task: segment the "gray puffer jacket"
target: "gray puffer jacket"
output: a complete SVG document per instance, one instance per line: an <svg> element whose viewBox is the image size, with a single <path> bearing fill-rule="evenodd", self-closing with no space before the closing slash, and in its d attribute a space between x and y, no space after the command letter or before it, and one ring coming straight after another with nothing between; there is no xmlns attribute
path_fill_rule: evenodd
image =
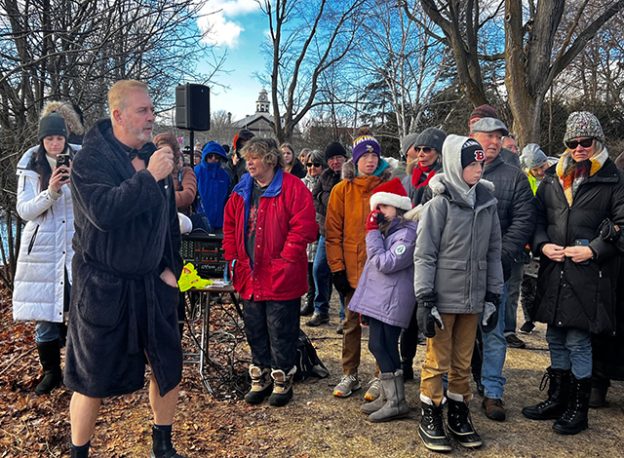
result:
<svg viewBox="0 0 624 458"><path fill-rule="evenodd" d="M434 196L423 208L418 226L415 254L414 288L417 299L436 292L438 310L442 313L476 314L483 311L486 292L501 294L503 285L503 276L501 262L501 234L492 183L482 180L470 189L461 177L462 173L460 151L467 138L449 134L443 148L444 173L435 175L429 184Z"/></svg>

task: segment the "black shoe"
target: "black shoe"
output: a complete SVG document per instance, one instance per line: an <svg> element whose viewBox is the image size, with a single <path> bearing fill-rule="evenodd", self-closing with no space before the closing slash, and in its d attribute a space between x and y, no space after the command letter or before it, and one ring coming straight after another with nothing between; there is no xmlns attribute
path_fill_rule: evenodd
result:
<svg viewBox="0 0 624 458"><path fill-rule="evenodd" d="M427 404L421 401L421 420L418 431L420 437L425 447L430 450L438 452L450 452L452 448L449 440L444 429L442 414L442 406L438 406Z"/></svg>
<svg viewBox="0 0 624 458"><path fill-rule="evenodd" d="M556 421L553 425L553 430L559 434L568 435L574 435L588 428L588 416L589 400L591 388L591 378L577 379L571 374L569 385L569 394L567 407L564 413Z"/></svg>
<svg viewBox="0 0 624 458"><path fill-rule="evenodd" d="M344 331L344 323L345 322L341 321L336 328L336 333L340 335L343 335Z"/></svg>
<svg viewBox="0 0 624 458"><path fill-rule="evenodd" d="M535 327L534 323L530 321L526 321L521 327L519 331L522 333L526 334L530 334L534 329Z"/></svg>
<svg viewBox="0 0 624 458"><path fill-rule="evenodd" d="M330 319L329 320L329 315L314 313L311 319L307 321L306 325L311 327L315 327L320 326L320 325L329 323Z"/></svg>
<svg viewBox="0 0 624 458"><path fill-rule="evenodd" d="M412 359L402 361L403 380L406 381L410 380L414 380L413 362Z"/></svg>
<svg viewBox="0 0 624 458"><path fill-rule="evenodd" d="M313 303L305 299L303 305L301 306L300 313L301 316L311 316L314 312L314 307Z"/></svg>
<svg viewBox="0 0 624 458"><path fill-rule="evenodd" d="M53 340L55 341L46 342L37 344L40 362L44 372L43 371L44 376L40 383L36 387L34 392L38 395L49 394L53 389L58 387L63 383L62 372L60 366L60 340Z"/></svg>
<svg viewBox="0 0 624 458"><path fill-rule="evenodd" d="M520 339L514 334L510 334L506 336L505 337L508 347L521 349L526 347L526 343Z"/></svg>
<svg viewBox="0 0 624 458"><path fill-rule="evenodd" d="M592 386L590 394L589 405L590 408L598 408L607 407L609 404L606 398L607 392L610 385L610 380L602 377L592 376Z"/></svg>
<svg viewBox="0 0 624 458"><path fill-rule="evenodd" d="M152 437L153 443L150 458L185 458L184 456L177 453L171 442L171 429L166 430L160 429L163 427L152 426Z"/></svg>
<svg viewBox="0 0 624 458"><path fill-rule="evenodd" d="M450 435L455 438L459 444L467 448L477 448L481 447L483 443L479 435L475 430L471 420L469 409L466 403L462 401L456 401L449 398L448 401L448 423L447 423Z"/></svg>
<svg viewBox="0 0 624 458"><path fill-rule="evenodd" d="M484 397L482 402L482 406L484 410L485 414L489 419L500 422L505 421L506 417L506 412L501 399L496 399Z"/></svg>
<svg viewBox="0 0 624 458"><path fill-rule="evenodd" d="M70 458L88 458L89 455L90 441L85 444L81 446L76 446L72 443L70 446Z"/></svg>
<svg viewBox="0 0 624 458"><path fill-rule="evenodd" d="M549 383L548 390L548 398L544 401L532 406L527 406L522 409L522 414L527 418L535 420L550 420L559 418L566 409L568 401L569 384L570 370L553 369L548 367L540 383L540 391L544 389L547 383Z"/></svg>

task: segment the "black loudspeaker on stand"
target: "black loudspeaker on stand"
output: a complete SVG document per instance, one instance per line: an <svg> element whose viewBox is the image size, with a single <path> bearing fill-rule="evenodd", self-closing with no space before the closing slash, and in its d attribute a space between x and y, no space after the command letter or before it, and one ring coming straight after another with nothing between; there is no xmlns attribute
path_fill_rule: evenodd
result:
<svg viewBox="0 0 624 458"><path fill-rule="evenodd" d="M176 87L176 102L175 119L176 127L183 129L190 130L191 164L193 163L194 135L194 131L206 131L210 129L210 98L209 87L203 85L187 83Z"/></svg>

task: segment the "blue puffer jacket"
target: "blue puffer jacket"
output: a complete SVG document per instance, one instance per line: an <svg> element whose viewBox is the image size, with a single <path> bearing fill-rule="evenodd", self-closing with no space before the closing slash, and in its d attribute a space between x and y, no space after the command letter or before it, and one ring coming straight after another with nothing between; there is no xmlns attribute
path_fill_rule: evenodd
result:
<svg viewBox="0 0 624 458"><path fill-rule="evenodd" d="M414 273L413 255L416 238L416 223L412 221L403 221L393 224L385 238L378 229L369 231L366 237L367 261L353 296L349 304L349 310L378 320L387 324L404 328L408 327L412 316L416 301L412 282Z"/></svg>

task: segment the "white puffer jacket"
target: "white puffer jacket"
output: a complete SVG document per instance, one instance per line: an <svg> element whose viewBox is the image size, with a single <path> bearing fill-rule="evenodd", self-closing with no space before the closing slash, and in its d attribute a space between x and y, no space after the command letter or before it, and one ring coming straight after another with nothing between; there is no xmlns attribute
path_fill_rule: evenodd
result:
<svg viewBox="0 0 624 458"><path fill-rule="evenodd" d="M55 199L48 190L40 191L40 175L28 167L32 155L37 152L38 146L30 149L22 156L17 167L18 184L17 197L17 212L26 223L22 236L15 276L13 298L13 320L29 320L59 322L63 322L64 288L64 273L66 268L71 285L71 263L74 252L71 244L74 232L72 198L69 185L63 185L59 196Z"/></svg>

